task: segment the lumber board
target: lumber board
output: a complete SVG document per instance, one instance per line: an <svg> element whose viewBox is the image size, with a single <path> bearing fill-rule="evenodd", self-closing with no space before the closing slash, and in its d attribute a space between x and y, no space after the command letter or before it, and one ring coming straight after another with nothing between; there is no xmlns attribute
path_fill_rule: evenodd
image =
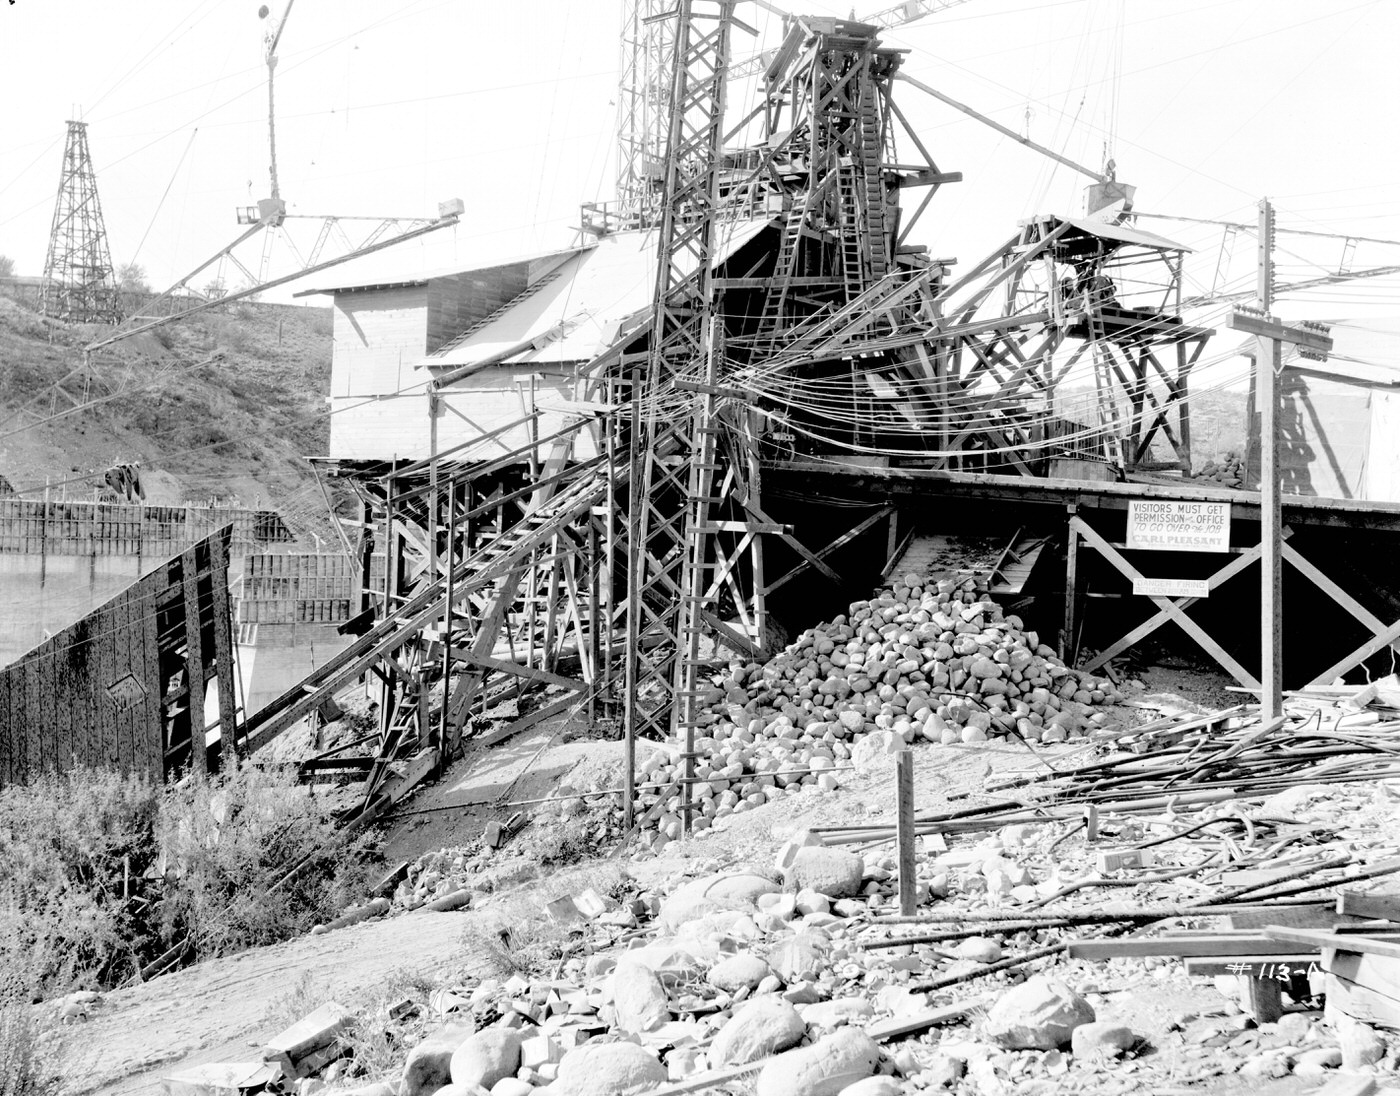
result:
<svg viewBox="0 0 1400 1096"><path fill-rule="evenodd" d="M989 1004L991 1000L990 995L982 995L964 1001L921 1012L873 1022L865 1026L868 1035L877 1042L881 1042L920 1032L963 1017Z"/></svg>
<svg viewBox="0 0 1400 1096"><path fill-rule="evenodd" d="M1337 898L1336 910L1338 914L1393 921L1400 921L1400 893L1392 892L1354 892L1342 891Z"/></svg>
<svg viewBox="0 0 1400 1096"><path fill-rule="evenodd" d="M44 771L56 772L60 769L59 758L65 755L71 759L74 741L74 730L70 711L59 712L56 708L55 685L58 661L55 650L51 647L45 653L38 665L39 709L49 726L39 737L41 764Z"/></svg>
<svg viewBox="0 0 1400 1096"><path fill-rule="evenodd" d="M220 761L223 772L236 770L238 762L235 655L233 648L231 610L228 582L229 552L227 530L219 530L210 537L213 637L215 674L218 684L219 729L221 753Z"/></svg>
<svg viewBox="0 0 1400 1096"><path fill-rule="evenodd" d="M1282 926L1270 926L1264 930L1268 939L1281 943L1301 943L1320 948L1333 948L1350 952L1356 952L1389 958L1400 958L1400 939L1381 939L1371 935L1349 933L1344 935L1314 930L1290 928Z"/></svg>
<svg viewBox="0 0 1400 1096"><path fill-rule="evenodd" d="M1262 907L1245 911L1231 912L1228 917L1231 928L1238 930L1259 930L1268 925L1281 925L1300 928L1332 929L1338 916L1326 902L1292 908Z"/></svg>
<svg viewBox="0 0 1400 1096"><path fill-rule="evenodd" d="M1252 1013L1257 1023L1261 1024L1278 1022L1283 1012L1281 982L1275 979L1251 977L1246 980L1246 1011Z"/></svg>
<svg viewBox="0 0 1400 1096"><path fill-rule="evenodd" d="M139 614L140 606L133 607L130 598L124 597L110 604L104 627L108 632L106 640L113 648L113 659L110 671L94 679L89 675L88 691L93 703L99 706L109 733L118 740L122 770L126 773L140 772L142 763L136 721L140 713L129 709L119 710L106 693L107 688L114 682L126 676L139 653L139 647L133 643L133 608Z"/></svg>
<svg viewBox="0 0 1400 1096"><path fill-rule="evenodd" d="M1291 955L1299 952L1298 943L1310 943L1293 937L1273 938L1272 929L1266 934L1205 933L1189 936L1092 940L1070 943L1068 950L1069 957L1096 960L1125 957L1162 956L1191 957L1257 956L1266 955ZM1308 930L1283 930L1279 931L1309 935Z"/></svg>
<svg viewBox="0 0 1400 1096"><path fill-rule="evenodd" d="M577 695L570 695L538 710L521 717L506 726L474 739L485 747L494 745L546 719L559 714L582 702L584 698Z"/></svg>
<svg viewBox="0 0 1400 1096"><path fill-rule="evenodd" d="M153 595L151 600L143 601L141 609L141 659L136 675L146 694L141 703L141 732L144 743L146 773L152 781L161 782L165 773L164 742L164 713L162 705L163 688L160 671L159 629ZM148 589L153 594L155 583Z"/></svg>
<svg viewBox="0 0 1400 1096"><path fill-rule="evenodd" d="M19 735L16 725L17 713L12 692L10 675L0 672L0 782L7 783L19 780L14 763L14 747Z"/></svg>
<svg viewBox="0 0 1400 1096"><path fill-rule="evenodd" d="M556 685L577 691L589 688L584 682L552 673L534 666L528 666L514 661L499 659L479 653L472 649L453 646L451 652L453 658L476 666L509 674L531 681Z"/></svg>
<svg viewBox="0 0 1400 1096"><path fill-rule="evenodd" d="M1393 1029L1400 1029L1400 961L1389 957L1330 950L1323 963L1327 970L1326 991L1329 1005L1356 1019Z"/></svg>
<svg viewBox="0 0 1400 1096"><path fill-rule="evenodd" d="M190 770L197 776L203 776L208 768L204 721L204 705L206 673L202 644L201 618L199 602L199 570L196 550L192 546L181 555L182 570L181 589L184 610L183 625L186 646L185 663L185 681L191 751Z"/></svg>

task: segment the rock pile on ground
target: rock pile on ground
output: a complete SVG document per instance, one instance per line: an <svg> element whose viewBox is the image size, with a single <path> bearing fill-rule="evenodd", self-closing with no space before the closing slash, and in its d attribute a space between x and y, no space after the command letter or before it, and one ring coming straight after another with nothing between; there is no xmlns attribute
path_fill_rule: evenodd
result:
<svg viewBox="0 0 1400 1096"><path fill-rule="evenodd" d="M834 790L843 771L916 741L975 743L1009 735L1030 742L1062 742L1104 722L1100 708L1122 698L1111 684L1067 668L1033 630L978 592L973 578L932 579L911 572L870 600L852 603L849 612L808 631L765 665L736 663L715 682L699 718L695 829L702 830L728 814L758 806L812 784ZM676 747L657 748L641 767L642 779L653 788L638 796L643 809L665 800L651 842L658 848L681 834L681 796L671 785L682 772Z"/></svg>
<svg viewBox="0 0 1400 1096"><path fill-rule="evenodd" d="M790 829L771 834L786 844L757 861L725 840L734 818L678 848L686 859L638 858L626 873L616 861L595 865L533 895L475 892L472 911L461 913L468 952L488 961L468 965L444 955L436 988L372 1012L327 1003L269 1043L263 1062L246 1064L275 1090L309 1096L603 1096L743 1091L763 1096L975 1096L1072 1092L1112 1096L1144 1091L1190 1092L1219 1076L1239 1074L1239 1091L1285 1076L1312 1084L1341 1069L1394 1070L1400 1057L1395 1039L1312 999L1312 985L1286 984L1292 1008L1272 1023L1251 1016L1244 983L1230 975L1191 986L1170 958L1066 959L1052 949L1100 930L1062 919L1181 903L1201 893L1181 869L1202 867L1202 851L1252 843L1262 850L1282 830L1312 844L1325 862L1344 849L1386 865L1397 855L1394 793L1373 783L1330 786L1303 783L1268 796L1248 823L1239 800L1208 804L1185 825L1177 814L1103 811L1091 837L1082 818L1047 818L922 838L916 855L916 902L925 924L898 924L898 865L888 846L837 845L845 831ZM385 1014L417 1017L386 1034L372 1025ZM889 805L871 797L854 813L887 819ZM456 850L420 863L418 875L455 863ZM935 768L948 754L931 746L919 761ZM359 1049L396 1047L394 1062ZM1130 863L1114 848L1153 853Z"/></svg>
<svg viewBox="0 0 1400 1096"><path fill-rule="evenodd" d="M1321 1077L1341 1066L1345 1053L1370 1065L1393 1051L1365 1025L1334 1035L1319 1012L1293 1012L1276 1023L1258 1025L1232 1001L1178 1014L1160 1025L1162 1046L1149 1046L1134 1025L1098 1019L1114 1007L1099 965L1062 963L1052 975L993 974L959 993L959 1006L917 988L931 975L979 972L1002 957L994 941L972 937L953 949L914 944L871 949L875 918L896 908L888 860L815 845L801 833L777 857L778 867L698 862L700 873L666 889L633 891L605 913L575 914L553 928L575 944L558 966L456 982L432 995L434 1013L401 1066L388 1076L355 1078L355 1059L336 1056L317 1078L295 1082L306 1096L639 1096L685 1081L689 1091L722 1092L735 1082L759 1096L882 1096L1070 1091L1116 1094L1197 1083L1219 1075ZM975 880L988 878L987 856L1001 852L1002 866L1050 851L1034 834L1012 833L980 843L964 853L925 855L919 867L923 894L932 902L949 861L963 864L945 901L976 907L1002 900ZM1151 985L1169 972L1161 961L1135 962ZM324 1027L322 1057L343 1027L343 1013L331 1011L339 1026ZM855 895L846 869L856 865ZM1026 933L1019 946L1039 943Z"/></svg>
<svg viewBox="0 0 1400 1096"><path fill-rule="evenodd" d="M1243 457L1235 451L1230 451L1219 461L1209 461L1194 473L1194 478L1200 480L1210 480L1232 488L1242 488L1246 469Z"/></svg>

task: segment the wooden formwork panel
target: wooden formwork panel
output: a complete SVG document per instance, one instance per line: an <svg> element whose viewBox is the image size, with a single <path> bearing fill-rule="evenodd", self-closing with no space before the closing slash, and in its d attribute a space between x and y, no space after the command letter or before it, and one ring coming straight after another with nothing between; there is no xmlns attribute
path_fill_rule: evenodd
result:
<svg viewBox="0 0 1400 1096"><path fill-rule="evenodd" d="M208 676L219 679L221 696L233 697L233 671L227 600L228 544L233 530L226 526L187 549L184 554L151 570L130 587L0 671L0 784L29 781L44 773L60 772L82 765L144 773L157 780L165 777L165 697L172 683L161 670L163 653L167 669L175 647L188 637L208 633L216 638L207 651L192 643ZM162 641L157 624L158 613L173 602L183 618L179 636ZM203 738L202 705L197 705L195 734Z"/></svg>

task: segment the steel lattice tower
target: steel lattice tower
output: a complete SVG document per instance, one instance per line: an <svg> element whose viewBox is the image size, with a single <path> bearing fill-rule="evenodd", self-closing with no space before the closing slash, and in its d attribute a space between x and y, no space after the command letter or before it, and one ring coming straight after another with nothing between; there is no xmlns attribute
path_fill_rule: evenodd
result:
<svg viewBox="0 0 1400 1096"><path fill-rule="evenodd" d="M43 312L47 316L72 322L115 323L121 320L117 288L88 145L85 122L68 121L67 139L44 271Z"/></svg>

